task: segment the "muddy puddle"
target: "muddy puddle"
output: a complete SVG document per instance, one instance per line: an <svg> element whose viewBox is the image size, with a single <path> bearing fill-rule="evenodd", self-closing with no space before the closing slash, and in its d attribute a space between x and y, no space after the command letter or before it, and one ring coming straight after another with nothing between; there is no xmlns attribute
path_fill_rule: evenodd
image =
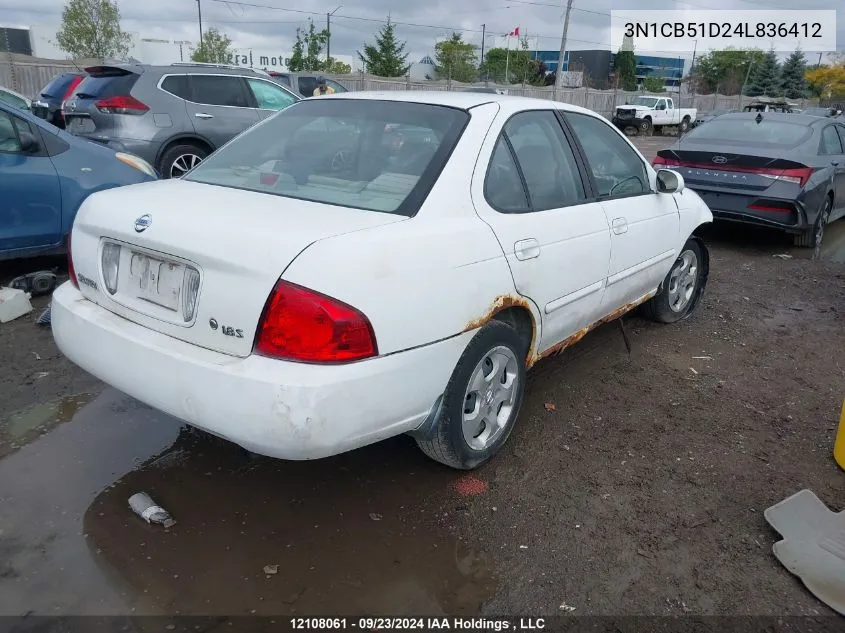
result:
<svg viewBox="0 0 845 633"><path fill-rule="evenodd" d="M426 460L408 438L399 438L335 458L310 462L285 462L254 456L231 444L185 427L109 388L69 414L73 421L53 424L50 430L0 460L0 615L61 614L303 615L308 614L477 614L495 588L488 561L445 528L439 509L459 475ZM147 524L128 510L127 497L144 490L177 519L169 530ZM33 417L62 418L45 410Z"/></svg>

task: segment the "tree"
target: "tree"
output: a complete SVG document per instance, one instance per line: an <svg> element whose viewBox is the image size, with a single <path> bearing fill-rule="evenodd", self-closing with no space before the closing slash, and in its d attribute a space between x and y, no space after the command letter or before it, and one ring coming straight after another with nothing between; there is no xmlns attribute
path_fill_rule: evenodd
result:
<svg viewBox="0 0 845 633"><path fill-rule="evenodd" d="M70 0L63 9L61 29L55 35L60 48L75 58L122 58L127 56L131 39L120 27L120 15L116 0Z"/></svg>
<svg viewBox="0 0 845 633"><path fill-rule="evenodd" d="M332 74L348 74L352 72L352 66L334 58L330 58L325 64L325 72Z"/></svg>
<svg viewBox="0 0 845 633"><path fill-rule="evenodd" d="M230 48L231 44L231 39L227 36L212 26L204 32L202 42L193 52L190 59L195 62L206 63L230 63L232 56Z"/></svg>
<svg viewBox="0 0 845 633"><path fill-rule="evenodd" d="M800 49L796 49L787 59L783 65L781 75L781 86L783 93L787 98L794 99L801 99L807 97L807 83L805 78L806 70L806 61L803 53Z"/></svg>
<svg viewBox="0 0 845 633"><path fill-rule="evenodd" d="M747 88L745 94L752 96L761 96L776 97L781 96L781 68L774 50L770 50L764 54L760 63L755 65L752 69L750 75Z"/></svg>
<svg viewBox="0 0 845 633"><path fill-rule="evenodd" d="M845 62L834 66L826 67L820 67L806 72L806 79L809 85L810 90L816 95L825 99L840 99L845 98Z"/></svg>
<svg viewBox="0 0 845 633"><path fill-rule="evenodd" d="M453 32L448 40L437 42L435 46L435 72L438 78L447 78L461 82L470 83L477 77L478 71L475 45L463 41L461 34Z"/></svg>
<svg viewBox="0 0 845 633"><path fill-rule="evenodd" d="M321 52L329 37L328 30L324 29L318 32L315 27L313 21L310 20L308 32L304 35L304 41L305 55L303 61L303 70L310 71L318 71L323 70L326 64L321 58Z"/></svg>
<svg viewBox="0 0 845 633"><path fill-rule="evenodd" d="M727 95L738 94L741 89L750 66L755 67L762 63L765 53L758 49L742 50L727 48L727 49L712 51L699 57L696 62L694 79L696 93L711 93L716 92Z"/></svg>
<svg viewBox="0 0 845 633"><path fill-rule="evenodd" d="M629 91L633 91L637 89L636 72L636 58L633 50L620 50L616 54L614 62L614 69L618 75L619 85L623 90Z"/></svg>
<svg viewBox="0 0 845 633"><path fill-rule="evenodd" d="M643 80L643 88L646 92L659 93L663 93L665 90L665 84L663 78L657 77L645 77Z"/></svg>
<svg viewBox="0 0 845 633"><path fill-rule="evenodd" d="M291 72L301 72L304 68L304 45L301 34L301 28L296 28L296 35L291 56L287 64L288 68Z"/></svg>
<svg viewBox="0 0 845 633"><path fill-rule="evenodd" d="M387 77L398 77L406 75L410 67L406 62L408 54L405 50L406 42L399 43L395 35L393 24L388 16L387 24L375 35L375 45L365 45L363 53L357 52L359 58L363 64L366 72L373 75Z"/></svg>
<svg viewBox="0 0 845 633"><path fill-rule="evenodd" d="M491 48L485 55L485 59L479 68L479 74L483 77L497 83L506 84L522 83L524 81L533 85L543 85L548 71L544 63L540 61L531 59L531 54L528 50L527 37L521 40L520 50L509 50L502 48Z"/></svg>

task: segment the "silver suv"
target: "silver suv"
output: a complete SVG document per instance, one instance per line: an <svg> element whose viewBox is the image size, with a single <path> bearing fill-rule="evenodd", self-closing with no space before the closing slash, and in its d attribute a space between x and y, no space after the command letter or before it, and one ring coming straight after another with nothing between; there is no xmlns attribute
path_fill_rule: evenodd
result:
<svg viewBox="0 0 845 633"><path fill-rule="evenodd" d="M217 148L261 120L299 100L299 96L280 85L265 72L228 66L209 64L180 63L167 66L154 66L138 64L115 64L87 68L88 76L80 83L63 107L67 131L122 151L138 155L154 165L163 178L180 177Z"/></svg>

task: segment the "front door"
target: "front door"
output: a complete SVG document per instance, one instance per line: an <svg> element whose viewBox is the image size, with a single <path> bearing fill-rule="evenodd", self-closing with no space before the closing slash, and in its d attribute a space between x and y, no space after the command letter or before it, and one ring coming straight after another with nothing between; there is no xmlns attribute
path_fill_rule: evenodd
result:
<svg viewBox="0 0 845 633"><path fill-rule="evenodd" d="M543 351L597 320L610 256L610 232L601 204L589 199L584 172L580 169L560 121L553 110L531 110L512 115L499 135L491 135L485 140L472 186L473 201L479 216L491 227L498 239L509 264L517 291L532 300L540 310L542 321L539 350Z"/></svg>
<svg viewBox="0 0 845 633"><path fill-rule="evenodd" d="M11 255L14 250L45 247L60 244L63 238L61 234L61 193L58 175L50 158L44 150L43 145L37 150L27 153L21 150L20 133L32 134L40 144L41 138L37 128L21 118L0 109L0 254Z"/></svg>
<svg viewBox="0 0 845 633"><path fill-rule="evenodd" d="M617 130L597 117L567 111L564 116L579 144L588 165L595 189L611 228L612 252L602 307L602 311L607 314L657 288L677 255L679 232L679 211L672 194L660 194L653 192L648 169L641 156Z"/></svg>
<svg viewBox="0 0 845 633"><path fill-rule="evenodd" d="M245 80L241 77L228 75L210 75L190 74L191 98L187 103L187 111L197 133L212 143L215 149L224 144L259 121L258 112Z"/></svg>

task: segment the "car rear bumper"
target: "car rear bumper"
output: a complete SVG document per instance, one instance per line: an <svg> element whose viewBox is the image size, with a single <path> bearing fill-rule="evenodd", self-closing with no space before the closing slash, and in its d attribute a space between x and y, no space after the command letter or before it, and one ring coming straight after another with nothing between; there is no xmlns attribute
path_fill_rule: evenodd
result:
<svg viewBox="0 0 845 633"><path fill-rule="evenodd" d="M757 196L742 195L711 191L705 189L697 188L693 183L689 187L695 191L710 208L716 221L729 221L779 229L793 233L799 233L809 228L809 224L802 204L795 200L772 198L761 198ZM758 208L751 208L752 204Z"/></svg>
<svg viewBox="0 0 845 633"><path fill-rule="evenodd" d="M438 400L473 331L415 349L355 363L327 366L279 361L259 356L235 357L192 345L137 325L84 298L69 281L54 291L52 303L52 331L58 347L68 358L98 378L150 406L257 453L284 459L312 459L330 456L420 428Z"/></svg>

